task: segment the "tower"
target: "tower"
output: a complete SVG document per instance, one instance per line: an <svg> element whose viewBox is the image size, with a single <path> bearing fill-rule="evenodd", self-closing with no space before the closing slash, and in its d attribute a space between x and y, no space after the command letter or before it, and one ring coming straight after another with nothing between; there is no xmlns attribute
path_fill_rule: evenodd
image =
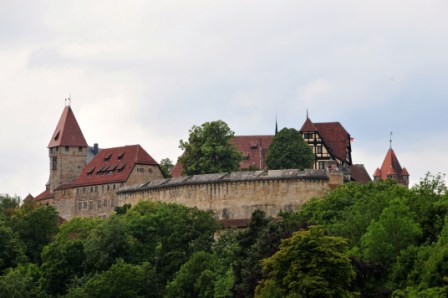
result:
<svg viewBox="0 0 448 298"><path fill-rule="evenodd" d="M50 166L49 190L52 192L59 186L65 184L73 182L79 175L85 166L86 162L88 145L78 124L70 105L66 105L64 109L56 128L52 136L48 146L49 150Z"/></svg>
<svg viewBox="0 0 448 298"><path fill-rule="evenodd" d="M391 179L396 180L400 184L405 185L407 188L409 185L409 174L406 168L402 168L400 164L392 147L390 147L388 151L382 164L381 168L377 168L374 174L374 181L377 181Z"/></svg>

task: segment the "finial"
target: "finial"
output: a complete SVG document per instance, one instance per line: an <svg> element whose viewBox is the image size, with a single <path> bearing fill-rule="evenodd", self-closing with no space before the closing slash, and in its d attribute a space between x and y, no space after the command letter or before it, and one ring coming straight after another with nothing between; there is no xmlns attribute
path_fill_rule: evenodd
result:
<svg viewBox="0 0 448 298"><path fill-rule="evenodd" d="M306 110L306 117L308 120L309 116L308 107Z"/></svg>
<svg viewBox="0 0 448 298"><path fill-rule="evenodd" d="M390 143L390 149L392 149L392 134L393 134L391 130L390 135L390 141L389 139Z"/></svg>
<svg viewBox="0 0 448 298"><path fill-rule="evenodd" d="M65 98L65 105L67 106L71 106L71 93L69 93L69 97L67 98Z"/></svg>

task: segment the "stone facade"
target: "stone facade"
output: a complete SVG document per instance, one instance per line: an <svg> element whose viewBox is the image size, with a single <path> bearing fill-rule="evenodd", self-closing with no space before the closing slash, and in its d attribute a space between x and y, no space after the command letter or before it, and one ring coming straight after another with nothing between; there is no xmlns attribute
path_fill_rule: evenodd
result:
<svg viewBox="0 0 448 298"><path fill-rule="evenodd" d="M322 170L306 170L302 172L298 170L273 170L265 171L225 173L178 177L178 178L156 180L136 186L124 187L118 191L118 205L130 204L134 205L143 200L159 201L169 203L176 203L191 207L196 207L203 210L212 210L216 218L221 220L236 219L248 219L254 210L261 209L269 216L275 217L281 211L296 210L311 198L321 196L326 192L340 185L350 179L341 172L326 172Z"/></svg>
<svg viewBox="0 0 448 298"><path fill-rule="evenodd" d="M59 147L49 148L50 168L50 191L52 192L60 185L69 183L75 180L79 175L86 164L87 154L87 147L77 146L79 147L64 146Z"/></svg>
<svg viewBox="0 0 448 298"><path fill-rule="evenodd" d="M73 186L61 187L55 191L55 197L51 203L58 211L61 217L68 220L74 217L105 217L114 212L114 209L117 204L117 192L123 187L133 185L147 181L156 180L164 177L157 165L135 165L128 179L124 182L109 183L93 185L79 186Z"/></svg>

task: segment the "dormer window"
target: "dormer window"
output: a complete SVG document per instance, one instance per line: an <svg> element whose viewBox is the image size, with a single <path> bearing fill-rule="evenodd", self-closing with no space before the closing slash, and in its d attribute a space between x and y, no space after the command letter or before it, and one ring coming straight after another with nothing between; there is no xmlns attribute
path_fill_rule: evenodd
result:
<svg viewBox="0 0 448 298"><path fill-rule="evenodd" d="M118 160L122 160L123 156L124 156L125 152L121 152L118 156Z"/></svg>
<svg viewBox="0 0 448 298"><path fill-rule="evenodd" d="M252 149L256 149L258 146L258 142L254 141L256 142L251 142L250 145L251 150Z"/></svg>
<svg viewBox="0 0 448 298"><path fill-rule="evenodd" d="M56 141L58 140L60 135L60 131L59 130L54 138L55 142Z"/></svg>
<svg viewBox="0 0 448 298"><path fill-rule="evenodd" d="M126 165L126 163L121 164L117 169L117 173L118 171L119 173L122 172Z"/></svg>
<svg viewBox="0 0 448 298"><path fill-rule="evenodd" d="M96 167L92 167L87 173L87 176L91 176L95 168Z"/></svg>
<svg viewBox="0 0 448 298"><path fill-rule="evenodd" d="M104 157L104 161L109 161L112 155L112 153L110 153Z"/></svg>

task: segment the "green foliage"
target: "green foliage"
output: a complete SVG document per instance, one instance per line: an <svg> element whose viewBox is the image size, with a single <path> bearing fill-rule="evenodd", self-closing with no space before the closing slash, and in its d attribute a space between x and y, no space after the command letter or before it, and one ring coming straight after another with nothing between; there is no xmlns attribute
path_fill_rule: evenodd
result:
<svg viewBox="0 0 448 298"><path fill-rule="evenodd" d="M28 264L26 265L20 265L13 269L9 269L6 274L0 277L0 297L16 298L33 297L43 297L45 296L39 287L38 281L40 276L39 270L37 266L33 264Z"/></svg>
<svg viewBox="0 0 448 298"><path fill-rule="evenodd" d="M64 241L55 241L44 248L42 255L42 260L40 285L45 292L51 295L65 294L72 279L77 276L82 276L84 273L85 263L86 257L83 243L79 240L66 240Z"/></svg>
<svg viewBox="0 0 448 298"><path fill-rule="evenodd" d="M0 213L9 216L13 214L15 210L19 207L20 203L20 197L16 196L11 197L10 195L6 194L0 194Z"/></svg>
<svg viewBox="0 0 448 298"><path fill-rule="evenodd" d="M197 252L184 264L176 274L174 279L168 283L165 297L179 297L190 298L201 297L213 297L214 291L213 292L216 276L213 272L216 262L212 254L204 252Z"/></svg>
<svg viewBox="0 0 448 298"><path fill-rule="evenodd" d="M154 282L156 279L155 271L147 262L140 265L134 265L125 263L124 261L120 259L106 271L96 274L83 285L70 289L66 297L69 298L82 298L86 297L93 298L122 298L145 297L160 297L160 293L157 286Z"/></svg>
<svg viewBox="0 0 448 298"><path fill-rule="evenodd" d="M23 244L20 240L18 235L7 225L5 221L0 220L0 274L7 268L16 266L17 264L22 263L26 261L25 253L25 249Z"/></svg>
<svg viewBox="0 0 448 298"><path fill-rule="evenodd" d="M25 204L11 217L11 225L13 230L17 232L20 238L25 245L26 254L32 263L40 263L40 256L44 246L51 242L58 230L57 221L57 212L52 206L43 206L37 207L31 204Z"/></svg>
<svg viewBox="0 0 448 298"><path fill-rule="evenodd" d="M396 258L402 249L404 249L410 245L416 244L418 238L422 233L421 229L414 219L414 215L406 205L396 199L386 208L382 212L378 221L373 221L362 238L363 254L366 260L380 263L389 268L396 260Z"/></svg>
<svg viewBox="0 0 448 298"><path fill-rule="evenodd" d="M355 297L357 293L352 293L349 288L355 274L348 257L348 248L347 243L343 238L325 235L324 230L320 227L310 227L310 230L296 232L289 238L283 240L278 251L272 256L263 260L263 272L265 277L256 288L255 297Z"/></svg>
<svg viewBox="0 0 448 298"><path fill-rule="evenodd" d="M179 159L183 166L183 174L188 175L192 175L235 171L239 169L239 164L242 159L242 154L237 150L235 146L228 142L233 138L234 133L225 122L218 120L219 121L206 122L199 127L194 125L190 130L188 142L181 140L179 148L185 151Z"/></svg>
<svg viewBox="0 0 448 298"><path fill-rule="evenodd" d="M307 143L306 143L298 130L292 129L284 128L275 135L269 148L266 162L269 169L297 169L312 168L315 160L315 157Z"/></svg>
<svg viewBox="0 0 448 298"><path fill-rule="evenodd" d="M165 158L161 160L159 164L160 166L160 168L164 176L164 177L168 178L172 177L171 172L174 166L172 161L168 158Z"/></svg>

